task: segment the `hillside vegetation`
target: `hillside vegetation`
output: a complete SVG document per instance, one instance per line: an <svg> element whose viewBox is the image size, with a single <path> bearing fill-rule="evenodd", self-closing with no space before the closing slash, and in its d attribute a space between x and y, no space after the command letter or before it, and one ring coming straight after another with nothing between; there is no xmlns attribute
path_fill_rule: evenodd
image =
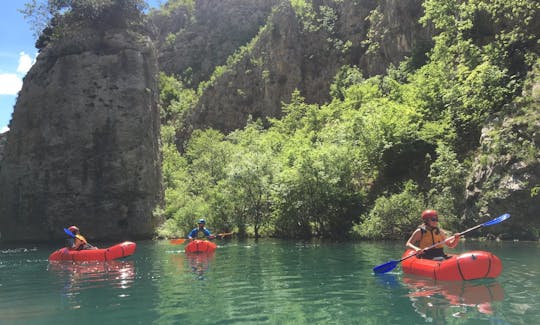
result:
<svg viewBox="0 0 540 325"><path fill-rule="evenodd" d="M435 208L443 215L443 227L455 230L510 212L513 216L512 227L495 227L489 231L502 238L538 239L539 235L539 135L538 65L540 21L538 1L427 0L423 2L424 14L419 22L436 28L432 47L425 54L425 64L409 58L389 67L384 74L369 76L356 66L343 65L334 77L328 92L329 100L321 104L315 104L299 90L292 91L289 100L281 105L281 117L265 119L251 118L245 127L226 133L207 127L195 128L185 143L177 143L186 116L211 87L200 85L197 91L181 80L165 74L161 75L163 175L165 190L165 207L155 212L167 219L159 231L160 236L182 236L198 217L206 217L212 229L235 230L241 235L293 237L323 236L327 238L404 239L418 225L420 212L425 208ZM328 21L316 15L330 2L290 0L304 28L323 29ZM218 82L221 75L232 70L241 58L256 50L257 41L273 28L267 25L249 45L230 57L225 66L218 66L209 82ZM512 203L512 188L502 189L500 180L510 175L514 164L525 164L527 172L518 189L523 200ZM486 166L494 167L486 179L478 176ZM376 36L368 45L377 47ZM239 88L233 96L243 96ZM508 123L516 126L508 131Z"/></svg>

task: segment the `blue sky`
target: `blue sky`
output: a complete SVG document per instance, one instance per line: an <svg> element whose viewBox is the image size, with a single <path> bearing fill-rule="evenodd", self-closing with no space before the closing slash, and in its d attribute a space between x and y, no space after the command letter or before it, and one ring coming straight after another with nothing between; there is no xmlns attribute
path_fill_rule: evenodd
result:
<svg viewBox="0 0 540 325"><path fill-rule="evenodd" d="M18 93L22 86L22 80L34 62L37 54L37 49L34 47L35 39L29 23L25 20L23 15L17 10L24 8L24 4L30 0L1 0L0 3L0 133L6 132L11 117ZM165 0L146 0L152 7L156 7L161 3L165 3Z"/></svg>
<svg viewBox="0 0 540 325"><path fill-rule="evenodd" d="M2 1L0 5L0 133L6 132L8 123L9 123L18 92L22 86L22 79L30 68L36 56L37 52L34 46L35 40L29 24L25 21L23 15L16 10L24 8L24 3L28 0L10 0L8 1Z"/></svg>

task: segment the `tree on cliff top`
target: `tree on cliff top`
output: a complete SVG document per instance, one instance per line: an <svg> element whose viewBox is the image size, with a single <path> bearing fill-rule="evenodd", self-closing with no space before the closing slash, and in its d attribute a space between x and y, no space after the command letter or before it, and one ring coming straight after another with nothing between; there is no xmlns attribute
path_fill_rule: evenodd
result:
<svg viewBox="0 0 540 325"><path fill-rule="evenodd" d="M25 17L30 23L36 37L38 37L35 47L41 50L50 42L59 39L67 33L76 32L79 27L92 27L97 29L110 28L124 28L135 25L141 24L144 20L144 16L143 12L148 6L144 0L31 0L25 4L25 8L21 10Z"/></svg>

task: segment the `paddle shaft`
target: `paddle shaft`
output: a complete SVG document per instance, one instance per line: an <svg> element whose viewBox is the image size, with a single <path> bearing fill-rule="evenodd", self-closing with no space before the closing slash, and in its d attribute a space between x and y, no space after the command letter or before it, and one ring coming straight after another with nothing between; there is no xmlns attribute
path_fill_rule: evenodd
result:
<svg viewBox="0 0 540 325"><path fill-rule="evenodd" d="M76 239L77 238L75 234L72 233L69 229L65 228L64 227L64 232L74 239ZM92 248L97 247L87 242L85 243L88 245Z"/></svg>
<svg viewBox="0 0 540 325"><path fill-rule="evenodd" d="M452 239L455 235L454 235L450 237L449 237L442 241L434 244L430 246L423 249L422 251L425 251L433 248L439 245L443 244ZM461 236L469 232L479 228L483 226L485 224L481 224L476 226L475 226L468 229L464 231L457 234L457 235ZM416 254L412 254L399 260L398 262L401 262L405 260L414 256L418 255L418 252L414 253Z"/></svg>
<svg viewBox="0 0 540 325"><path fill-rule="evenodd" d="M187 240L183 238L179 238L181 239L171 239L170 242L172 244L182 244ZM210 240L211 239L218 237L223 237L234 234L232 233L234 232L229 232L231 233L221 233L214 236L211 236Z"/></svg>

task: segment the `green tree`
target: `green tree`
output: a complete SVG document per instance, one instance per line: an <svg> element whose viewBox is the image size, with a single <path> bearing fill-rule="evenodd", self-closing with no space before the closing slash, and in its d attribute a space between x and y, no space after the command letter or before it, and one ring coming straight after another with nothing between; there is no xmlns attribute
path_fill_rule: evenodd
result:
<svg viewBox="0 0 540 325"><path fill-rule="evenodd" d="M25 8L21 11L30 23L35 35L40 37L36 43L36 47L40 49L50 42L61 38L67 35L76 35L81 27L91 27L95 29L118 28L136 27L144 29L145 16L144 13L148 6L144 0L31 0L25 4Z"/></svg>
<svg viewBox="0 0 540 325"><path fill-rule="evenodd" d="M422 195L419 191L417 185L412 182L407 182L404 186L403 191L397 194L379 197L370 211L362 216L362 221L353 227L353 233L361 238L368 239L390 239L403 240L407 238L421 222L419 218L419 212L424 209L424 200Z"/></svg>
<svg viewBox="0 0 540 325"><path fill-rule="evenodd" d="M216 130L208 129L206 130L195 130L190 139L186 148L185 156L189 164L189 172L193 176L194 188L193 190L203 194L205 187L210 187L215 186L218 182L226 177L226 167L230 159L229 152L231 151L230 144L224 141L224 135Z"/></svg>
<svg viewBox="0 0 540 325"><path fill-rule="evenodd" d="M466 170L463 163L458 162L457 156L449 146L440 143L436 151L438 157L431 165L429 176L432 185L428 195L428 206L435 208L444 216L444 225L453 229L457 229L460 221L459 216L461 211L463 211L465 194Z"/></svg>
<svg viewBox="0 0 540 325"><path fill-rule="evenodd" d="M173 76L168 76L161 72L159 76L160 102L160 113L162 125L172 125L177 133L180 129L187 113L197 104L198 97L195 90L185 87L184 83Z"/></svg>

